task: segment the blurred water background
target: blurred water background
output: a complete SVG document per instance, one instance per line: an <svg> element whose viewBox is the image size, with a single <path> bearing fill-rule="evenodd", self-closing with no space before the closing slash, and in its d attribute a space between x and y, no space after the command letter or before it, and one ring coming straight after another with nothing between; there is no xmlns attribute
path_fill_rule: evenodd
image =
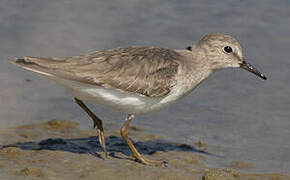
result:
<svg viewBox="0 0 290 180"><path fill-rule="evenodd" d="M263 81L248 72L238 69L227 69L216 73L203 83L192 93L172 106L149 115L137 116L132 125L141 126L149 133L165 136L165 140L192 145L200 139L208 144L207 151L217 156L207 156L208 164L213 166L228 167L231 161L240 160L252 162L254 167L249 171L270 172L290 172L290 80L290 62L289 58L290 42L290 0L270 0L256 1L246 0L232 1L228 0L222 1L198 0L194 1L162 0L133 1L129 0L96 1L92 0L52 0L48 1L28 0L1 0L0 7L0 127L4 128L54 119L67 119L80 122L83 129L92 128L91 120L74 104L71 96L60 86L53 81L45 77L19 68L9 63L8 59L25 56L67 56L78 55L94 50L134 45L167 47L168 48L184 48L197 42L203 35L213 32L225 32L237 38L241 43L246 59L269 77L267 81ZM111 122L123 123L124 115L101 105L89 105L103 119L105 124Z"/></svg>

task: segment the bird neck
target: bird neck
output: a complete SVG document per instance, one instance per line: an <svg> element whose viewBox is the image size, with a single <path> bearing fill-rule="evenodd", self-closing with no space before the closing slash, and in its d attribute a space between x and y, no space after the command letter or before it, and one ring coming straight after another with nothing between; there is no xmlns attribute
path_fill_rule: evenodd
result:
<svg viewBox="0 0 290 180"><path fill-rule="evenodd" d="M203 81L209 77L214 71L211 68L210 64L207 60L206 58L207 58L204 52L196 49L197 48L192 48L192 51L182 50L178 51L185 56L185 57L181 63L180 61L180 68L178 73L178 77L182 83L189 91L194 89L196 87Z"/></svg>

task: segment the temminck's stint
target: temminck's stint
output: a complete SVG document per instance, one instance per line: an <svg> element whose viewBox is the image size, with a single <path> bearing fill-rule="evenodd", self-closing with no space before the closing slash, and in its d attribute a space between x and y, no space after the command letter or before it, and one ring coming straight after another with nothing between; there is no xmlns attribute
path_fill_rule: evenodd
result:
<svg viewBox="0 0 290 180"><path fill-rule="evenodd" d="M160 165L164 163L163 161L155 161L149 160L141 156L128 137L127 131L129 124L134 117L134 115L146 113L158 110L176 101L189 93L211 74L219 69L233 67L240 67L255 74L266 81L266 77L251 65L244 60L241 48L237 40L230 36L220 33L213 33L205 36L196 44L183 49L177 50L155 47L130 47L105 50L92 52L81 56L51 58L37 57L25 57L22 59L17 59L15 63L26 69L49 76L61 84L75 97L75 101L92 119L97 130L100 143L107 157L102 121L84 104L82 100L103 104L118 110L127 115L126 120L120 131L123 138L131 149L134 158L145 164L152 165Z"/></svg>

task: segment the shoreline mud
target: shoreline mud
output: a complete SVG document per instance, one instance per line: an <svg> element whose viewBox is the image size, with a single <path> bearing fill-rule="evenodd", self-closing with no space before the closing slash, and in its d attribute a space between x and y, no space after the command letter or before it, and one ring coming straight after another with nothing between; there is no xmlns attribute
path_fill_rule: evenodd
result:
<svg viewBox="0 0 290 180"><path fill-rule="evenodd" d="M163 141L161 137L146 133L142 128L131 126L129 132L134 141L135 146L139 149L142 154L151 159L156 159L168 161L168 167L158 167L146 166L136 161L132 158L128 147L119 135L118 124L111 123L105 125L106 140L109 157L105 159L100 145L98 142L97 133L94 129L88 130L79 130L78 123L65 120L52 120L46 122L15 127L4 129L0 129L0 179L10 180L21 179L47 179L55 180L68 179L72 180L77 179L162 179L191 179L214 180L256 179L283 180L290 179L288 175L280 173L247 173L247 168L251 168L252 164L250 162L236 161L231 162L230 168L209 167L206 162L207 156L207 152L191 145L172 143ZM200 142L199 145L206 145Z"/></svg>

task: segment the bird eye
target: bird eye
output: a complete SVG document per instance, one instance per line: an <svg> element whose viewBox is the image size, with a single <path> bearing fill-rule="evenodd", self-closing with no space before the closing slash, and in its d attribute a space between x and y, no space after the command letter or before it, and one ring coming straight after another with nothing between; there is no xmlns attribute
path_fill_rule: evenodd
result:
<svg viewBox="0 0 290 180"><path fill-rule="evenodd" d="M233 52L232 51L232 48L230 46L226 46L223 48L224 52L229 53Z"/></svg>

